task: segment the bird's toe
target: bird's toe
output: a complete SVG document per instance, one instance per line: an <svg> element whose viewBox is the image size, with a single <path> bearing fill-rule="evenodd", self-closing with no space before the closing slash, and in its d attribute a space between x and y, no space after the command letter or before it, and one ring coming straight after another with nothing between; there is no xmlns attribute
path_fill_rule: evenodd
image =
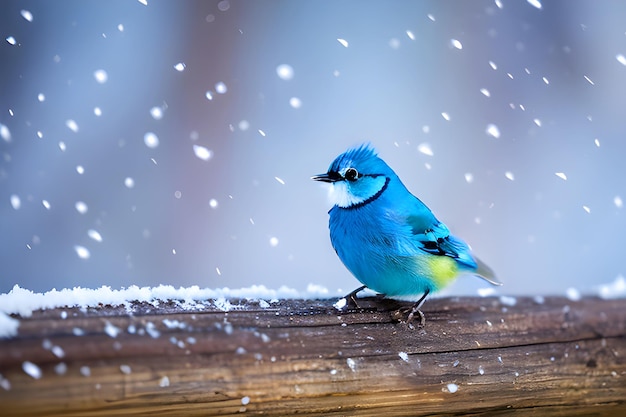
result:
<svg viewBox="0 0 626 417"><path fill-rule="evenodd" d="M394 311L392 314L392 318L397 321L406 324L412 331L417 325L417 328L423 328L425 324L425 316L421 310L411 307L407 308L405 307Z"/></svg>

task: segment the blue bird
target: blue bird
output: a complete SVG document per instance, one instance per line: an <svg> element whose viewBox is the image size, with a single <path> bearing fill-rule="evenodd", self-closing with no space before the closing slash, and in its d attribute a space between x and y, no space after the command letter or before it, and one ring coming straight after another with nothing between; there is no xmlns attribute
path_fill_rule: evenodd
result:
<svg viewBox="0 0 626 417"><path fill-rule="evenodd" d="M446 225L438 220L424 203L408 191L397 175L376 153L369 145L365 144L348 150L333 161L326 173L314 176L313 180L331 183L330 197L334 205L329 212L330 218L329 223L331 242L338 256L350 272L364 285L344 297L348 303L356 304L356 294L366 287L389 298L417 301L412 307L402 312L398 311L397 318L408 312L406 322L409 326L415 315L419 315L419 325L424 325L424 316L420 309L427 295L441 289L452 282L459 274L466 273L474 274L494 285L501 285L490 268L473 256L467 244L459 238L451 235Z"/></svg>

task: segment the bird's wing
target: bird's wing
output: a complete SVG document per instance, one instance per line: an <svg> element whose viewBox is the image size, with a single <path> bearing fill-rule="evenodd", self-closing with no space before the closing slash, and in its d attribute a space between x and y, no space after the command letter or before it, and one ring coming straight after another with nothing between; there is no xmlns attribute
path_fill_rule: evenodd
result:
<svg viewBox="0 0 626 417"><path fill-rule="evenodd" d="M410 214L405 216L405 222L409 226L413 243L421 250L427 253L438 256L446 256L455 259L458 264L472 271L477 276L494 285L502 285L493 272L485 263L472 255L468 245L462 240L451 234L446 225L440 222L424 204L416 197L414 202L409 209Z"/></svg>
<svg viewBox="0 0 626 417"><path fill-rule="evenodd" d="M423 251L434 255L450 257L454 259L461 265L473 271L475 275L494 285L500 286L502 284L495 275L493 271L483 262L479 259L473 256L467 244L462 240L450 234L446 225L440 222L429 212L430 216L419 215L412 215L407 217L407 224L411 227L411 231L419 249Z"/></svg>
<svg viewBox="0 0 626 417"><path fill-rule="evenodd" d="M450 234L449 230L446 225L440 222L429 212L430 216L418 215L411 215L407 217L406 222L410 226L414 241L421 250L432 255L445 256L451 257L461 264L468 268L475 270L477 266L476 262L470 253L468 245L460 239Z"/></svg>

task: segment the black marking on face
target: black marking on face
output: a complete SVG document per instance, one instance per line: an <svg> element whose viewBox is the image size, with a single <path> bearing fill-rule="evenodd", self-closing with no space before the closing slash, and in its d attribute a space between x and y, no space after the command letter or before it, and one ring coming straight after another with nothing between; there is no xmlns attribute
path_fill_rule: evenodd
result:
<svg viewBox="0 0 626 417"><path fill-rule="evenodd" d="M391 178L387 177L386 176L385 181L385 182L382 188L375 194L365 200L364 200L359 203L354 204L348 207L345 207L345 209L356 209L364 206L378 199L387 188L389 184ZM377 174L374 174L372 175L366 175L366 176L375 178L381 175Z"/></svg>

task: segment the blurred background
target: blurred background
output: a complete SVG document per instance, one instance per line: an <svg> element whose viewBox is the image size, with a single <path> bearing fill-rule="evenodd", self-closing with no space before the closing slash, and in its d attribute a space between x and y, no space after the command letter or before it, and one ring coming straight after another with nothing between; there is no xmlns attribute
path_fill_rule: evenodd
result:
<svg viewBox="0 0 626 417"><path fill-rule="evenodd" d="M326 171L331 161L348 147L368 140L414 192L500 276L505 294L563 294L571 287L585 294L623 274L626 249L626 5L623 1L327 1L97 1L65 0L61 2L4 0L0 8L0 292L7 292L16 284L35 291L73 287L168 285L239 288L257 284L305 290L309 284L325 286L331 296L345 293L359 285L337 258L329 242L327 190L309 177ZM485 284L471 277L459 280L443 294L473 294Z"/></svg>

